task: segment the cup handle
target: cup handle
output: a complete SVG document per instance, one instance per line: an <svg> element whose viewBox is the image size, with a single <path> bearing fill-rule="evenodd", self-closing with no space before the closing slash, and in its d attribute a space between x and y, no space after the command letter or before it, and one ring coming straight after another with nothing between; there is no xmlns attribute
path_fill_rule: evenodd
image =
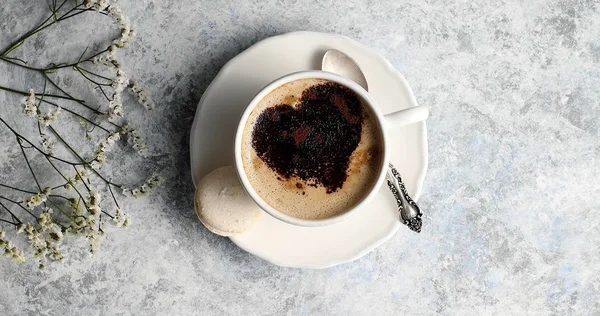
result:
<svg viewBox="0 0 600 316"><path fill-rule="evenodd" d="M395 127L407 125L418 122L423 121L427 119L429 115L429 110L424 106L416 106L394 112L384 115L389 127Z"/></svg>

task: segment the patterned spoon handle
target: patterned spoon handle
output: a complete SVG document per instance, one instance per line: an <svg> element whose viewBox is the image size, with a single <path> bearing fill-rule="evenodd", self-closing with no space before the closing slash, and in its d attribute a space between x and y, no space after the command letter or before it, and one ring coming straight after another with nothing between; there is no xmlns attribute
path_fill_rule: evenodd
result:
<svg viewBox="0 0 600 316"><path fill-rule="evenodd" d="M414 200L409 195L399 173L391 163L389 165L387 183L388 186L396 200L398 208L400 221L414 231L418 233L421 231L422 221L422 214L420 209Z"/></svg>

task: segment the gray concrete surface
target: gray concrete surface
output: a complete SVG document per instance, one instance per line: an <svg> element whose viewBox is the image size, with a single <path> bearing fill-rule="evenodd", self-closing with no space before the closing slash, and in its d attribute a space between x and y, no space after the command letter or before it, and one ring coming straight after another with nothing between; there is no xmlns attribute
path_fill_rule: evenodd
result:
<svg viewBox="0 0 600 316"><path fill-rule="evenodd" d="M20 267L0 259L0 313L4 315L523 315L600 315L600 158L600 5L597 1L314 1L178 1L120 1L137 28L138 39L122 54L126 69L148 88L158 107L150 116L132 105L130 115L148 139L150 160L144 161L128 154L107 170L136 182L155 169L160 169L167 180L154 196L122 201L134 224L126 230L111 228L97 255L89 259L79 241L67 241L69 258L64 265L53 264L42 274L31 261ZM372 47L390 60L409 81L419 102L430 107L432 114L428 122L430 163L420 203L426 215L423 231L419 236L403 228L387 243L356 262L324 270L304 270L275 267L235 247L229 240L211 234L196 220L192 202L193 188L189 171L188 132L198 99L223 64L250 45L266 37L296 30L309 30L344 34ZM63 56L77 56L88 42L100 43L113 28L104 25L101 18L90 17L67 23L40 36L22 48L17 55L44 61ZM43 3L7 0L0 7L0 47L38 22L48 11ZM33 187L8 131L1 127L0 180ZM26 72L0 63L0 84L27 89L34 78ZM18 98L0 91L0 115L19 126L28 126L27 119L18 113ZM66 81L74 90L84 90L84 83Z"/></svg>

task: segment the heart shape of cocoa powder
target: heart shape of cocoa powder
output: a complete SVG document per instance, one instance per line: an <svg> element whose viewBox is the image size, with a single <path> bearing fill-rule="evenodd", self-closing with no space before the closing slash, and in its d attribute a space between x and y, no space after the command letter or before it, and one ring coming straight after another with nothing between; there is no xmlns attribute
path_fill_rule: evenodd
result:
<svg viewBox="0 0 600 316"><path fill-rule="evenodd" d="M283 178L288 179L295 176L303 180L309 185L317 187L322 184L329 193L337 191L346 180L350 157L359 144L361 138L363 115L362 105L357 95L347 88L335 83L331 82L312 86L303 91L300 102L295 108L286 103L265 109L258 117L254 126L252 137L252 145L260 158Z"/></svg>

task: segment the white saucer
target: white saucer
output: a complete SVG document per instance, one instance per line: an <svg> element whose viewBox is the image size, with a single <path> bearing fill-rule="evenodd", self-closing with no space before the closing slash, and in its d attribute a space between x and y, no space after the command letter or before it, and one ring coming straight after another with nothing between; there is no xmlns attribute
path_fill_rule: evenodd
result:
<svg viewBox="0 0 600 316"><path fill-rule="evenodd" d="M322 56L327 49L335 48L348 54L361 66L369 85L370 92L385 114L393 111L417 105L412 91L405 79L393 67L389 62L369 48L344 36L311 32L294 32L266 39L252 46L228 62L214 79L201 98L192 127L190 139L192 176L194 183L217 167L233 164L233 145L235 129L239 118L245 107L257 92L268 83L286 74L302 70L319 69ZM355 260L363 256L390 238L400 226L395 202L387 186L383 185L381 190L371 202L343 222L323 227L298 227L280 221L266 214L254 228L245 233L231 238L234 243L243 249L276 265L291 267L312 268L325 268ZM390 153L391 161L399 170L412 197L419 198L428 162L427 140L425 122L390 130L390 135L393 145Z"/></svg>

